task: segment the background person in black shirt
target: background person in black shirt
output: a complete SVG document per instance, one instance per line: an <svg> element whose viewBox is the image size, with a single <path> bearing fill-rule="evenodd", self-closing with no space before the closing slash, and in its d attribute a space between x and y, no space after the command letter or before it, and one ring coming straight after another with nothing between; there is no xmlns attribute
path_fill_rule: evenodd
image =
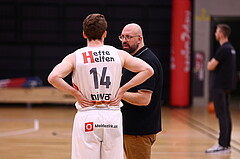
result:
<svg viewBox="0 0 240 159"><path fill-rule="evenodd" d="M217 50L214 56L208 63L208 70L213 72L212 86L213 94L213 100L215 108L216 115L219 121L220 135L219 134L218 144L214 145L213 147L206 150L205 153L226 152L230 152L230 146L232 126L231 117L229 109L229 99L230 91L236 88L236 52L233 46L229 42L228 38L231 32L231 28L225 24L219 24L216 29L215 36L217 41L219 42L220 46Z"/></svg>
<svg viewBox="0 0 240 159"><path fill-rule="evenodd" d="M127 92L125 92L123 98L122 98L124 106L121 108L123 116L124 149L127 159L150 159L151 155L151 148L153 144L156 139L156 134L161 131L161 111L160 104L161 98L163 77L162 68L161 64L158 59L152 51L144 45L142 30L140 26L134 23L126 25L123 29L119 38L122 42L122 48L133 56L141 59L148 63L152 67L154 71L154 75L142 84L132 88ZM123 68L123 72L121 84L122 85L129 81L135 74Z"/></svg>

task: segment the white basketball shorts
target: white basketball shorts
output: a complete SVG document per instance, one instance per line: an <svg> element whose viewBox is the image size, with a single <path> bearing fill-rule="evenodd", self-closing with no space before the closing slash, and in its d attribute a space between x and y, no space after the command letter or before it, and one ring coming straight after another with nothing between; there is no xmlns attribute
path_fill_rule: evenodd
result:
<svg viewBox="0 0 240 159"><path fill-rule="evenodd" d="M110 108L106 110L88 110L84 111L78 110L75 116L72 135L72 159L124 159L123 146L122 120L122 114L120 109L111 110Z"/></svg>

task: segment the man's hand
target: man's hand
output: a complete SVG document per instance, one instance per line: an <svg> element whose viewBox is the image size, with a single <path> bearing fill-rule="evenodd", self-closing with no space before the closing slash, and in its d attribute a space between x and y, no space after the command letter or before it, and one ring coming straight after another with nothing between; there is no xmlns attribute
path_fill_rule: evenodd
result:
<svg viewBox="0 0 240 159"><path fill-rule="evenodd" d="M112 100L111 100L109 105L112 106L119 106L120 104L120 102L125 92L122 88L121 86L118 90L118 91L115 98Z"/></svg>
<svg viewBox="0 0 240 159"><path fill-rule="evenodd" d="M81 106L82 108L94 106L94 102L84 97L82 93L80 92L82 91L77 91L74 95L74 96L77 101Z"/></svg>

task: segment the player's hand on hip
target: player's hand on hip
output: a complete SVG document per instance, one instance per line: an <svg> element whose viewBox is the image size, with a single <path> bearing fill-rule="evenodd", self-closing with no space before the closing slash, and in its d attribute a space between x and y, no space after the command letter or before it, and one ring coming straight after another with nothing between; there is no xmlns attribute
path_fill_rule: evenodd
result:
<svg viewBox="0 0 240 159"><path fill-rule="evenodd" d="M110 101L110 106L119 106L121 100L123 96L125 91L123 91L120 87L114 99Z"/></svg>
<svg viewBox="0 0 240 159"><path fill-rule="evenodd" d="M84 97L80 91L79 92L77 96L75 96L75 97L77 101L81 106L81 107L85 108L83 107L87 107L94 106L94 102Z"/></svg>

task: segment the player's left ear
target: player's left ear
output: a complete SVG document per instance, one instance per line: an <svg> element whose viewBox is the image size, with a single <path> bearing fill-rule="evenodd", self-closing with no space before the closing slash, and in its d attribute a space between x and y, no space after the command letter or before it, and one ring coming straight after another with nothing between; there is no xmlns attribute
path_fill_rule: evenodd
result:
<svg viewBox="0 0 240 159"><path fill-rule="evenodd" d="M83 31L82 34L85 39L87 39L87 37L85 33Z"/></svg>

